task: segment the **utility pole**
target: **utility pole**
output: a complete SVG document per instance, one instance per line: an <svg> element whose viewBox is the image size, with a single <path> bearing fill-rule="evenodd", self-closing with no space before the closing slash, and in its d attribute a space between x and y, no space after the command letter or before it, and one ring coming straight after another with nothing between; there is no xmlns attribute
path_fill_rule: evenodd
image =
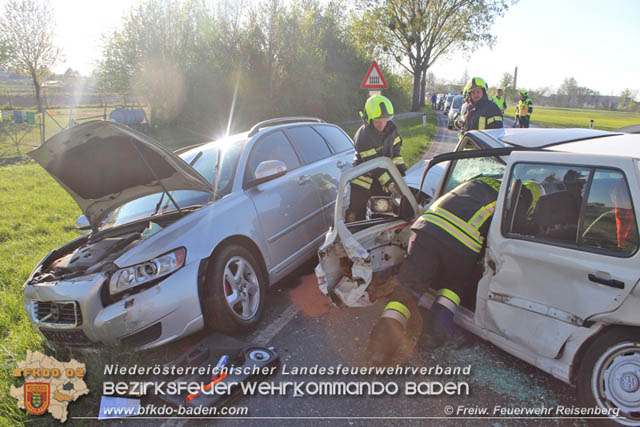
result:
<svg viewBox="0 0 640 427"><path fill-rule="evenodd" d="M517 88L517 80L518 68L516 65L514 72L513 85L513 89L516 90Z"/></svg>

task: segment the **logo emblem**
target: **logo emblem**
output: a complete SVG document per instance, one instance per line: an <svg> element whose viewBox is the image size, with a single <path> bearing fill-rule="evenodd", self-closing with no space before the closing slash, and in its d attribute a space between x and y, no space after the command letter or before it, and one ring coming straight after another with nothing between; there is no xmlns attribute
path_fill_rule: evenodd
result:
<svg viewBox="0 0 640 427"><path fill-rule="evenodd" d="M632 373L625 373L621 380L621 383L623 390L629 393L632 393L639 389L639 382L638 377L637 377Z"/></svg>
<svg viewBox="0 0 640 427"><path fill-rule="evenodd" d="M27 412L34 415L40 415L46 412L49 406L50 400L50 383L24 383L24 402Z"/></svg>

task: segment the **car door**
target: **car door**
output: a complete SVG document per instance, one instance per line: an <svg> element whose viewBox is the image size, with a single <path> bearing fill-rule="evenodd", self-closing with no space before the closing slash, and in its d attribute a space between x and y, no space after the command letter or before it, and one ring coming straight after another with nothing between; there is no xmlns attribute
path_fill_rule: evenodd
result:
<svg viewBox="0 0 640 427"><path fill-rule="evenodd" d="M533 153L513 152L508 161L507 170L496 208L496 215L490 227L485 263L488 267L482 282L488 278L488 294L478 298L485 299L483 324L496 335L489 334L490 340L498 343L501 337L528 349L536 354L551 358L557 357L568 338L576 329L589 325L589 319L599 314L613 311L623 302L639 279L638 227L637 220L638 199L630 196L640 194L633 160L602 156L545 152Z"/></svg>
<svg viewBox="0 0 640 427"><path fill-rule="evenodd" d="M333 219L333 207L335 203L339 178L342 169L346 169L350 164L347 159L353 159L353 153L334 156L329 146L321 134L308 125L287 128L285 132L308 171L313 185L319 196L322 209L324 228L313 230L321 242L328 228L334 221L329 222L329 218Z"/></svg>
<svg viewBox="0 0 640 427"><path fill-rule="evenodd" d="M310 168L301 162L289 141L281 131L273 131L257 141L249 156L245 176L245 183L254 178L254 171L261 162L271 160L279 160L285 163L287 170L286 174L280 177L248 189L247 193L254 204L258 214L267 245L272 267L271 272L277 275L293 263L309 254L319 242L318 236L326 231L320 200L313 184Z"/></svg>
<svg viewBox="0 0 640 427"><path fill-rule="evenodd" d="M355 154L355 148L353 142L344 131L336 126L324 125L315 125L310 126L321 135L328 144L331 149L332 155L328 159L324 160L324 173L322 177L319 181L319 192L323 206L325 218L329 226L333 225L336 198L341 174L352 167Z"/></svg>

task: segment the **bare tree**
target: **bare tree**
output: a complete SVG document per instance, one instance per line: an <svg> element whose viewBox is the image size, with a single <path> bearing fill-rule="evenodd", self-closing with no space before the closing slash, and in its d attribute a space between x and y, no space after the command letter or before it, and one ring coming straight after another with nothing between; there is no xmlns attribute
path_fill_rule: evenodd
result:
<svg viewBox="0 0 640 427"><path fill-rule="evenodd" d="M47 76L61 55L61 50L53 44L55 24L53 13L50 3L38 0L9 0L4 9L4 13L0 20L0 30L9 50L8 67L31 79L34 85L36 99L38 104L38 111L42 111L41 92L42 80Z"/></svg>

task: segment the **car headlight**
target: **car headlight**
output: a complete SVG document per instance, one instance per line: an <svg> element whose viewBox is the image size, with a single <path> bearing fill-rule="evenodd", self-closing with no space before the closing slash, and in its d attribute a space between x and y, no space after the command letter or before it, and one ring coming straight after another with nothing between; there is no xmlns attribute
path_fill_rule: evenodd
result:
<svg viewBox="0 0 640 427"><path fill-rule="evenodd" d="M186 249L181 247L151 260L142 263L117 270L112 276L109 283L109 290L111 295L117 294L141 285L168 275L174 272L184 265Z"/></svg>

